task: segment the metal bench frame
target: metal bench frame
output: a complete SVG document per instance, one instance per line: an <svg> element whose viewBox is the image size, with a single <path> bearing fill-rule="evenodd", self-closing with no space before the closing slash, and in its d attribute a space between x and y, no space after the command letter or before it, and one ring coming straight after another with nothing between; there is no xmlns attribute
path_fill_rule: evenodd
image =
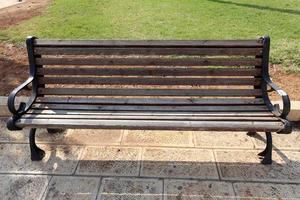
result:
<svg viewBox="0 0 300 200"><path fill-rule="evenodd" d="M35 61L36 56L34 54L34 43L37 38L35 37L28 37L26 41L28 56L30 72L30 76L26 81L11 92L8 99L8 109L14 115L7 121L7 126L9 130L19 130L23 129L16 125L16 121L22 117L31 107L35 101L38 95L38 84L36 71L37 65ZM266 36L259 39L263 42L262 65L262 82L260 88L262 91L262 97L268 109L276 116L281 119L284 123L284 127L279 133L291 133L292 129L291 124L286 118L290 110L290 101L288 95L280 88L273 83L270 78L269 73L269 62L270 40L269 36ZM31 154L31 158L33 161L40 160L45 156L45 152L36 146L35 140L35 136L36 128L31 128L29 138ZM272 164L272 139L271 132L266 132L266 149L258 155L263 157L262 164ZM32 83L32 94L28 102L21 102L17 109L15 106L15 99L18 93L23 90L27 88ZM281 96L283 103L283 108L281 112L278 105L273 105L270 100L268 94L268 86L272 90L277 92L278 95ZM55 132L59 130L48 129L49 132Z"/></svg>

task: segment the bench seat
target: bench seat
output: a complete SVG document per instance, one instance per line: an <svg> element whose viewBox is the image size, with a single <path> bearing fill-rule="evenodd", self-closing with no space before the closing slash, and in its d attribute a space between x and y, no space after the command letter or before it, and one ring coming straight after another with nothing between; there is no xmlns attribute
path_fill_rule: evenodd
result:
<svg viewBox="0 0 300 200"><path fill-rule="evenodd" d="M260 99L235 99L229 102L242 103L248 103L248 104L225 105L220 103L226 99L182 99L176 100L172 99L148 99L146 102L141 99L113 99L117 104L112 104L112 99L108 105L107 99L103 99L101 104L97 102L97 98L84 103L83 99L79 100L65 101L62 99L56 99L60 103L55 103L55 99L53 101L34 103L31 109L19 119L16 123L18 127L47 128L91 128L114 129L146 129L150 130L154 129L161 130L184 130L233 131L265 131L280 132L285 126L283 121L268 110L267 106L260 103ZM137 103L145 103L149 103L141 105ZM128 104L119 104L126 102ZM201 103L207 103L202 106Z"/></svg>
<svg viewBox="0 0 300 200"><path fill-rule="evenodd" d="M191 114L183 116L176 116L176 119L170 119L173 117L163 117L158 112L158 115L140 116L137 114L133 116L124 115L120 112L117 118L112 119L109 116L103 117L100 112L99 115L85 115L81 118L74 118L71 116L63 116L66 118L61 119L62 116L57 115L49 117L45 117L45 115L34 115L24 116L15 123L19 127L44 128L64 129L68 128L107 129L152 130L180 130L214 131L260 131L279 132L284 129L284 123L278 119L270 117L238 117L226 119L227 118L218 120L213 117L200 117L200 119L195 119L195 115Z"/></svg>

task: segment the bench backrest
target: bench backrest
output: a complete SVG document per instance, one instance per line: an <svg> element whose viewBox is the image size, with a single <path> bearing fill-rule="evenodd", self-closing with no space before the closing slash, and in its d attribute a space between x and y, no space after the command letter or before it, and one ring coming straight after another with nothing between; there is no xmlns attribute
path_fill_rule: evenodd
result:
<svg viewBox="0 0 300 200"><path fill-rule="evenodd" d="M43 40L32 38L27 40L30 61L35 70L31 72L38 78L38 86L37 90L39 96L81 96L142 97L154 98L161 97L214 97L230 97L249 97L257 102L262 95L261 89L263 56L263 39L254 40L180 41L125 41L89 40Z"/></svg>

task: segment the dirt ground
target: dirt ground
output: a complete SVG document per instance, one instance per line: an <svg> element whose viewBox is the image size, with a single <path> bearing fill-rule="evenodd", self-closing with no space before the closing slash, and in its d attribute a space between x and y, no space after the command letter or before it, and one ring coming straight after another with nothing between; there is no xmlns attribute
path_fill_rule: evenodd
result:
<svg viewBox="0 0 300 200"><path fill-rule="evenodd" d="M0 83L0 95L8 95L12 90L14 88L27 79L29 70L28 65L26 50L25 48L16 47L10 44L0 43L0 72L1 76ZM29 19L31 17L41 14L46 6L52 1L50 0L26 0L25 2L20 4L3 9L0 9L0 29L7 28L8 26L17 24L23 20ZM300 100L300 75L294 74L290 74L286 73L280 69L280 66L274 65L269 69L272 76L273 81L284 89L289 95L292 100ZM273 99L278 97L275 95Z"/></svg>
<svg viewBox="0 0 300 200"><path fill-rule="evenodd" d="M11 6L6 8L0 9L0 29L4 29L12 25L15 25L34 16L36 16L42 13L47 6L51 1L52 0L23 0L23 3Z"/></svg>
<svg viewBox="0 0 300 200"><path fill-rule="evenodd" d="M28 69L26 50L25 48L17 48L10 44L0 43L0 73L1 77L0 82L0 95L7 95L11 90L17 86L22 82L27 79L29 70ZM23 0L23 2L19 4L4 8L0 9L0 29L5 29L12 25L16 25L23 21L35 16L40 15L50 3L53 0Z"/></svg>

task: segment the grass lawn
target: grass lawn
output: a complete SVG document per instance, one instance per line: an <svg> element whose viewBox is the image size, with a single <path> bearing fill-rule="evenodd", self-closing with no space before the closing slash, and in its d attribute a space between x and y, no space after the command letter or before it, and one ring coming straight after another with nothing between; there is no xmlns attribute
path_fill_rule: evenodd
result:
<svg viewBox="0 0 300 200"><path fill-rule="evenodd" d="M257 0L54 0L52 4L43 16L35 17L28 21L24 22L17 26L12 27L7 30L0 31L0 38L3 40L8 40L18 43L23 42L25 37L29 35L33 35L43 38L78 38L83 39L87 38L94 39L231 39L256 38L266 34L270 35L272 42L272 63L277 64L281 64L288 71L300 72L300 0L269 0L265 1Z"/></svg>

